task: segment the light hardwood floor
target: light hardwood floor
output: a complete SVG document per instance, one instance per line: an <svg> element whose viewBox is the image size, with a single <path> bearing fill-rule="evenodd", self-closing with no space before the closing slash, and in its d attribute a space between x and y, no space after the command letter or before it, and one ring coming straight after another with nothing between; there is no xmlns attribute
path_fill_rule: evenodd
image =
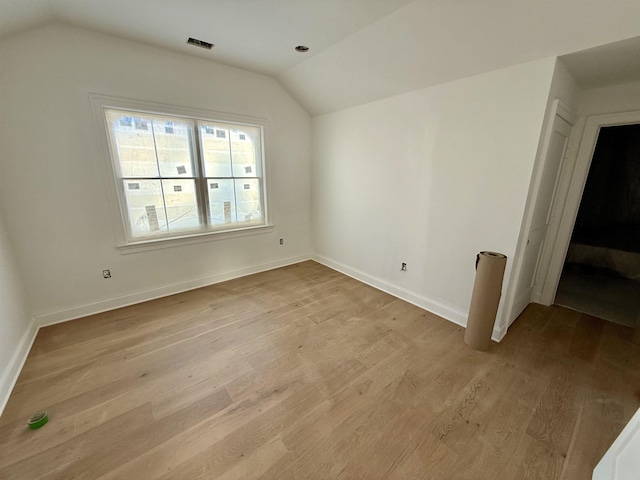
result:
<svg viewBox="0 0 640 480"><path fill-rule="evenodd" d="M463 344L463 328L313 262L304 263L41 329L0 423L0 479L298 479L589 479L596 463L640 404L640 348L629 342L630 329L558 307L531 305L512 327L504 340L485 353L477 352ZM25 425L31 412L48 409L51 421L40 430L30 432Z"/></svg>

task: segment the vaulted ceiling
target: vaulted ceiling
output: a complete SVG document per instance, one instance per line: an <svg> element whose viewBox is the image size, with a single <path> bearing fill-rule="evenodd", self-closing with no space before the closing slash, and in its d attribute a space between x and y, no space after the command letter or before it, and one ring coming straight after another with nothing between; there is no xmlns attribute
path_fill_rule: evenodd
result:
<svg viewBox="0 0 640 480"><path fill-rule="evenodd" d="M0 0L0 37L5 37L49 21L59 21L124 38L275 76L319 53L378 19L411 2L411 0ZM216 45L211 51L195 48L186 44L187 37L193 37ZM294 52L294 47L301 44L310 46L311 50L305 54Z"/></svg>
<svg viewBox="0 0 640 480"><path fill-rule="evenodd" d="M640 1L608 0L447 0L72 0L0 0L0 38L7 38L46 23L57 21L274 76L313 114L320 114L507 66L549 56L562 55L579 82L589 86L640 79L640 30ZM215 44L211 51L185 45L189 36ZM308 45L311 51L303 54L294 51L295 45ZM605 48L596 47L617 42Z"/></svg>

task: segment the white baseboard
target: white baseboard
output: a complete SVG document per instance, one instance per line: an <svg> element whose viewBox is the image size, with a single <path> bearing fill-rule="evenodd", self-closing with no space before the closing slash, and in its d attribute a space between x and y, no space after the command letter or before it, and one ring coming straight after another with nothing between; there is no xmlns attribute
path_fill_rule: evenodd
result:
<svg viewBox="0 0 640 480"><path fill-rule="evenodd" d="M506 334L508 329L508 325L503 324L500 326L494 326L494 327L491 339L497 342L501 342L504 337Z"/></svg>
<svg viewBox="0 0 640 480"><path fill-rule="evenodd" d="M24 334L15 350L10 362L0 379L0 416L4 409L30 351L32 345L40 328L86 316L103 312L206 286L297 263L311 259L311 254L306 254L218 274L198 278L184 282L180 282L141 292L92 303L54 312L37 315L33 317L27 330Z"/></svg>
<svg viewBox="0 0 640 480"><path fill-rule="evenodd" d="M308 254L284 259L228 272L202 277L184 282L180 282L149 290L57 311L34 316L15 351L7 368L0 379L0 416L3 411L36 337L39 328L155 299L273 269L312 259L333 269L371 286L426 310L454 323L464 327L467 321L467 313L379 279L318 254ZM500 341L507 332L495 327L491 338L495 341Z"/></svg>
<svg viewBox="0 0 640 480"><path fill-rule="evenodd" d="M286 266L308 260L312 258L310 254L306 254L248 267L237 270L216 274L176 283L144 291L87 304L76 306L71 308L53 312L35 315L37 327L43 327L131 305L215 284L253 274Z"/></svg>
<svg viewBox="0 0 640 480"><path fill-rule="evenodd" d="M457 309L385 281L331 259L318 254L314 252L312 259L326 266L373 287L437 315L460 326L466 327L468 313ZM492 336L492 340L499 342L504 336L507 333L497 326L493 329Z"/></svg>
<svg viewBox="0 0 640 480"><path fill-rule="evenodd" d="M0 378L0 416L1 416L26 360L37 334L38 328L36 324L35 318L32 317L28 327L21 338L7 367Z"/></svg>

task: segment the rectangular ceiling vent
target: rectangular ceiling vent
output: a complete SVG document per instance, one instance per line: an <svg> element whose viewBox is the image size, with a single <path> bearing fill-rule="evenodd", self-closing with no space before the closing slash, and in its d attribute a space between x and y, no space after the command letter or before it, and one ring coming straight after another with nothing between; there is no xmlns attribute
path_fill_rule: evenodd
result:
<svg viewBox="0 0 640 480"><path fill-rule="evenodd" d="M210 50L213 48L214 44L210 43L190 37L187 42L188 44L200 47L206 49Z"/></svg>

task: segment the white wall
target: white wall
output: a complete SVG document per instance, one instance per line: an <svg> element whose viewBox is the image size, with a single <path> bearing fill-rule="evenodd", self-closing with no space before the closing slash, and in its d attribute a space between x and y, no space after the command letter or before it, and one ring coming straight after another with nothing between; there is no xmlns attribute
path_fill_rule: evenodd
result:
<svg viewBox="0 0 640 480"><path fill-rule="evenodd" d="M310 254L310 117L273 78L63 25L52 25L6 40L0 45L1 77L0 104L2 127L0 132L3 155L0 182L0 199L4 207L6 224L15 249L15 255L31 299L31 309L41 323L66 319L148 298L307 258ZM271 233L123 255L114 248L115 237L107 202L107 187L101 162L105 162L91 115L88 96L89 92L174 105L266 118L271 122L267 157L272 219L277 227ZM109 267L113 278L104 280L101 271ZM282 236L286 241L282 247L277 242Z"/></svg>
<svg viewBox="0 0 640 480"><path fill-rule="evenodd" d="M586 115L612 113L631 111L640 109L640 81L635 82L587 90L583 91L580 97L579 114Z"/></svg>
<svg viewBox="0 0 640 480"><path fill-rule="evenodd" d="M379 99L528 61L571 53L640 35L640 1L432 1L416 0L361 29L278 75L283 84L314 114L327 113Z"/></svg>
<svg viewBox="0 0 640 480"><path fill-rule="evenodd" d="M15 261L12 249L3 220L0 214L0 414L1 414L31 344L35 330L28 312L27 299L22 280Z"/></svg>
<svg viewBox="0 0 640 480"><path fill-rule="evenodd" d="M314 251L319 260L398 295L459 323L465 324L473 284L475 254L483 249L504 252L509 258L505 278L510 279L511 264L519 233L555 62L552 57L503 69L313 118L312 207ZM408 264L407 272L400 272L401 261Z"/></svg>
<svg viewBox="0 0 640 480"><path fill-rule="evenodd" d="M579 100L582 90L571 73L567 68L561 59L556 59L556 64L548 98L548 109L555 99L559 99L570 108L573 114L577 114L577 110L579 107Z"/></svg>

